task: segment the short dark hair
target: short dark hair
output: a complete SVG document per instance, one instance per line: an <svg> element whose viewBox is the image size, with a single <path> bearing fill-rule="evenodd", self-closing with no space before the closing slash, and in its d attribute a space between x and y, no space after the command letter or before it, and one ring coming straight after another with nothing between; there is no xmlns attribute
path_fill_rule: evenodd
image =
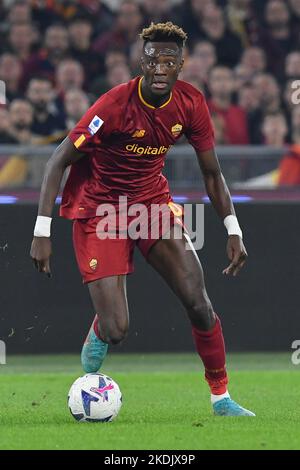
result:
<svg viewBox="0 0 300 470"><path fill-rule="evenodd" d="M150 26L143 29L140 35L141 38L144 42L144 44L150 41L157 42L169 42L167 41L175 42L180 48L184 47L185 43L187 39L187 35L183 29L169 21L165 23L156 23L156 24L152 22Z"/></svg>
<svg viewBox="0 0 300 470"><path fill-rule="evenodd" d="M93 23L93 18L88 14L84 12L79 12L74 15L74 16L70 18L68 22L68 26L73 24L80 23L88 23L92 25Z"/></svg>

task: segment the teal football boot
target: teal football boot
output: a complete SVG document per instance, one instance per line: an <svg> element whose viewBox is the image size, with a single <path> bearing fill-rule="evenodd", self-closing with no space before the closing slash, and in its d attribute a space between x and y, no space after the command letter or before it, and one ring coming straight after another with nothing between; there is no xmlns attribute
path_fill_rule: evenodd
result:
<svg viewBox="0 0 300 470"><path fill-rule="evenodd" d="M106 356L108 348L108 344L104 342L96 336L94 329L94 323L97 316L96 316L93 322L83 346L81 353L81 361L83 369L86 373L95 373L99 371Z"/></svg>
<svg viewBox="0 0 300 470"><path fill-rule="evenodd" d="M213 406L214 414L220 416L254 416L256 415L252 412L242 407L230 398L224 398L213 404Z"/></svg>

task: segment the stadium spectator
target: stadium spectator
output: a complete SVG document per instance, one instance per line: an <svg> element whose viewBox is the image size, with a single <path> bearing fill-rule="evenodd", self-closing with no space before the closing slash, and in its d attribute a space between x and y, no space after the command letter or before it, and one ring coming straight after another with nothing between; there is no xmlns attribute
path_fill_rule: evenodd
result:
<svg viewBox="0 0 300 470"><path fill-rule="evenodd" d="M67 0L61 0L59 1L54 1L52 2L53 8L57 15L65 22L69 21L82 11L82 8L81 1Z"/></svg>
<svg viewBox="0 0 300 470"><path fill-rule="evenodd" d="M276 147L283 147L286 142L288 132L288 128L287 124L286 119L283 113L276 113L274 114L269 114L264 117L262 127L262 133L264 140L264 144Z"/></svg>
<svg viewBox="0 0 300 470"><path fill-rule="evenodd" d="M292 129L291 134L292 132L292 143L299 145L300 145L300 107L298 106L294 106L294 108L292 112L292 120L291 118Z"/></svg>
<svg viewBox="0 0 300 470"><path fill-rule="evenodd" d="M292 13L295 17L300 23L300 0L288 0L288 2L290 9Z"/></svg>
<svg viewBox="0 0 300 470"><path fill-rule="evenodd" d="M135 41L141 29L144 20L141 8L141 6L133 0L123 0L119 8L114 25L111 31L102 34L94 41L94 49L97 53L102 54L113 45L113 46L121 49L129 56L130 47Z"/></svg>
<svg viewBox="0 0 300 470"><path fill-rule="evenodd" d="M209 78L209 89L211 97L208 101L208 105L211 113L217 114L223 118L225 125L225 139L228 144L248 144L249 140L247 118L245 111L240 107L233 104L232 101L233 94L235 90L234 77L233 73L229 68L218 66L212 69Z"/></svg>
<svg viewBox="0 0 300 470"><path fill-rule="evenodd" d="M110 68L107 74L107 90L108 90L116 86L127 82L132 78L130 72L129 67L126 65L120 64L114 66Z"/></svg>
<svg viewBox="0 0 300 470"><path fill-rule="evenodd" d="M204 91L209 99L208 84L211 69L216 66L227 65L234 70L234 83L230 101L232 106L237 102L247 115L251 143L263 143L261 125L266 114L281 112L283 107L289 127L289 136L291 140L292 81L300 78L300 0L199 0L181 0L174 6L172 0L123 0L114 14L103 0L58 1L42 0L13 1L0 2L1 15L0 32L0 80L5 80L8 103L15 99L24 97L31 77L47 77L54 82L56 78L59 96L55 100L56 111L61 119L64 111L63 96L66 90L75 87L94 94L94 100L109 87L109 83L119 83L129 76L128 65L132 76L140 75L140 42L136 38L144 22L172 20L184 27L188 33L188 46L185 51L185 64L181 77Z"/></svg>
<svg viewBox="0 0 300 470"><path fill-rule="evenodd" d="M80 62L76 61L72 59L68 59L61 61L56 70L56 86L59 94L62 95L67 91L71 89L82 89L84 84L85 77L84 74L84 70Z"/></svg>
<svg viewBox="0 0 300 470"><path fill-rule="evenodd" d="M203 62L199 56L191 55L186 61L182 71L180 74L180 79L185 81L189 83L199 90L204 91L208 80L208 71L207 74L203 66Z"/></svg>
<svg viewBox="0 0 300 470"><path fill-rule="evenodd" d="M101 75L92 82L89 86L89 91L96 99L103 93L107 91L108 87L107 80L107 76L110 70L114 67L120 65L124 66L127 70L128 66L128 59L126 55L122 50L118 49L111 49L106 52L105 58L105 73ZM136 60L135 66L137 67L135 71L138 75L140 72L140 54L139 57L133 57L132 60ZM134 43L131 50L136 47L136 43ZM134 62L132 62L132 70L134 65Z"/></svg>
<svg viewBox="0 0 300 470"><path fill-rule="evenodd" d="M21 1L16 1L11 6L9 10L7 15L7 19L10 25L17 24L31 23L32 20L31 9L29 2Z"/></svg>
<svg viewBox="0 0 300 470"><path fill-rule="evenodd" d="M216 145L225 145L227 144L226 137L226 126L223 118L221 115L214 113L213 112L211 116L213 125Z"/></svg>
<svg viewBox="0 0 300 470"><path fill-rule="evenodd" d="M10 156L10 154L7 156L1 152L0 167L0 188L6 188L10 186L16 186L23 183L27 175L27 163L23 158L17 155ZM0 145L3 144L17 145L21 142L17 137L18 129L12 126L10 114L6 108L0 105Z"/></svg>
<svg viewBox="0 0 300 470"><path fill-rule="evenodd" d="M32 21L39 26L40 31L45 31L51 25L59 22L60 18L58 14L54 11L54 7L47 0L43 1L37 0L33 0L31 10Z"/></svg>
<svg viewBox="0 0 300 470"><path fill-rule="evenodd" d="M251 82L253 78L253 74L250 69L246 66L241 64L238 64L234 69L235 88L237 92L244 86L250 82Z"/></svg>
<svg viewBox="0 0 300 470"><path fill-rule="evenodd" d="M198 40L202 36L200 27L203 16L203 12L204 8L208 5L215 5L215 0L184 0L174 7L172 11L173 21L177 24L183 27L184 30L188 32L188 48L194 42Z"/></svg>
<svg viewBox="0 0 300 470"><path fill-rule="evenodd" d="M265 9L265 28L261 28L260 39L260 44L265 50L268 61L268 69L279 79L283 79L284 61L286 56L295 45L295 38L291 28L290 22L291 18L290 12L286 3L281 0L269 0Z"/></svg>
<svg viewBox="0 0 300 470"><path fill-rule="evenodd" d="M29 82L26 95L32 106L34 111L34 117L31 129L34 134L48 136L65 129L65 121L58 115L51 111L51 104L54 99L54 90L51 81L44 77L34 77ZM52 108L54 108L53 104Z"/></svg>
<svg viewBox="0 0 300 470"><path fill-rule="evenodd" d="M10 122L9 113L7 109L3 106L0 106L0 144L16 144L19 142L18 141L13 135L10 131Z"/></svg>
<svg viewBox="0 0 300 470"><path fill-rule="evenodd" d="M239 62L242 52L242 45L239 37L228 29L226 24L224 12L218 7L212 4L208 4L203 10L202 19L199 28L200 28L199 33L202 37L210 42L215 46L219 63L230 67L234 66Z"/></svg>
<svg viewBox="0 0 300 470"><path fill-rule="evenodd" d="M246 83L238 89L238 98L237 102L240 107L245 111L247 115L248 129L251 144L262 144L261 123L263 118L263 114L260 108L260 105L258 97L252 82ZM259 125L256 124L259 123Z"/></svg>
<svg viewBox="0 0 300 470"><path fill-rule="evenodd" d="M77 89L73 89L66 92L64 99L64 108L66 119L66 126L67 130L71 130L81 118L88 109L90 105L88 97L82 90Z"/></svg>
<svg viewBox="0 0 300 470"><path fill-rule="evenodd" d="M293 186L300 185L300 106L295 106L292 113L292 140L293 144L290 146L288 154L282 158L279 168L279 185L286 186Z"/></svg>
<svg viewBox="0 0 300 470"><path fill-rule="evenodd" d="M248 112L253 112L259 109L259 102L257 94L255 91L253 84L250 82L244 85L239 89L238 94L238 105Z"/></svg>
<svg viewBox="0 0 300 470"><path fill-rule="evenodd" d="M288 118L292 117L291 116L291 114L295 106L293 102L292 96L295 91L296 90L292 87L295 81L292 77L291 79L287 80L285 84L285 87L283 91L283 101L285 110ZM290 119L289 118L289 123L290 123Z"/></svg>
<svg viewBox="0 0 300 470"><path fill-rule="evenodd" d="M203 75L207 78L208 74L212 68L216 65L217 65L217 56L215 47L211 42L205 41L199 41L194 44L194 46L192 52L193 57L197 57L201 59L203 71Z"/></svg>
<svg viewBox="0 0 300 470"><path fill-rule="evenodd" d="M102 0L81 0L80 3L81 7L81 11L88 15L93 21L95 35L99 35L102 33L111 29L113 25L115 17L109 6L109 2L105 2Z"/></svg>
<svg viewBox="0 0 300 470"><path fill-rule="evenodd" d="M237 92L245 85L249 83L253 78L253 74L249 68L245 65L239 64L233 69L234 74L235 88Z"/></svg>
<svg viewBox="0 0 300 470"><path fill-rule="evenodd" d="M281 186L292 186L292 187L300 185L300 145L291 145L288 154L283 157L281 161L279 166L278 185Z"/></svg>
<svg viewBox="0 0 300 470"><path fill-rule="evenodd" d="M8 43L10 50L21 59L24 64L31 56L34 40L35 42L35 35L33 27L31 23L23 23L19 24L12 24L9 30Z"/></svg>
<svg viewBox="0 0 300 470"><path fill-rule="evenodd" d="M20 85L22 73L22 65L20 59L15 55L8 52L4 53L0 56L0 80L3 80L5 82L6 90L6 97L7 103L18 97L22 96L20 89Z"/></svg>
<svg viewBox="0 0 300 470"><path fill-rule="evenodd" d="M266 56L264 51L261 47L252 46L247 48L246 48L243 53L241 59L241 65L244 65L249 71L252 75L256 74L257 73L262 73L266 71Z"/></svg>
<svg viewBox="0 0 300 470"><path fill-rule="evenodd" d="M32 75L42 75L52 80L54 79L55 71L58 64L68 55L69 47L68 31L63 25L55 24L47 28L45 35L44 46L32 57L28 60L24 66L24 70L23 85L26 87Z"/></svg>
<svg viewBox="0 0 300 470"><path fill-rule="evenodd" d="M294 51L287 55L285 62L285 77L288 78L292 78L296 77L300 78L300 52L296 51Z"/></svg>
<svg viewBox="0 0 300 470"><path fill-rule="evenodd" d="M247 47L251 44L255 43L257 40L259 29L259 23L257 18L254 13L255 9L252 0L228 0L226 9L226 13L228 20L228 24L231 31L238 35L242 43L243 47Z"/></svg>
<svg viewBox="0 0 300 470"><path fill-rule="evenodd" d="M112 49L108 50L105 56L105 66L106 72L112 67L120 64L127 65L127 59L126 55L122 50L116 49Z"/></svg>
<svg viewBox="0 0 300 470"><path fill-rule="evenodd" d="M5 17L6 11L5 7L4 2L3 0L0 0L0 17L3 18Z"/></svg>
<svg viewBox="0 0 300 470"><path fill-rule="evenodd" d="M33 123L33 107L27 100L23 99L14 99L10 105L9 110L10 132L12 136L16 139L18 143L23 144L30 144L33 140L33 134L31 130L31 127Z"/></svg>
<svg viewBox="0 0 300 470"><path fill-rule="evenodd" d="M269 74L258 74L253 80L253 84L260 104L260 107L263 113L266 114L274 113L280 111L281 107L281 96L279 84L273 76Z"/></svg>
<svg viewBox="0 0 300 470"><path fill-rule="evenodd" d="M300 0L288 0L288 4L291 12L292 17L291 18L291 22L292 28L294 31L299 33L300 23ZM298 48L299 46L299 40L298 42Z"/></svg>
<svg viewBox="0 0 300 470"><path fill-rule="evenodd" d="M142 4L145 17L145 24L149 24L152 22L156 23L159 22L165 22L170 21L171 15L172 15L171 10L171 4L170 0L143 0Z"/></svg>
<svg viewBox="0 0 300 470"><path fill-rule="evenodd" d="M73 58L81 63L84 68L86 80L89 82L95 78L104 71L103 57L92 49L91 41L93 30L93 25L91 19L86 15L79 15L71 20L68 27L70 43L70 54Z"/></svg>
<svg viewBox="0 0 300 470"><path fill-rule="evenodd" d="M133 43L130 48L129 57L129 62L130 68L132 72L132 75L135 76L139 75L141 72L140 62L142 53L142 45L143 47L142 41L139 39ZM127 60L126 58L126 62L127 64Z"/></svg>

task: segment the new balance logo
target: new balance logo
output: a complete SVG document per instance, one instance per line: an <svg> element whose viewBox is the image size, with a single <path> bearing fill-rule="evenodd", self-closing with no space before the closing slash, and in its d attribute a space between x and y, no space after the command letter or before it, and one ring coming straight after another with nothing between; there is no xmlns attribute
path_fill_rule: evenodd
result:
<svg viewBox="0 0 300 470"><path fill-rule="evenodd" d="M146 131L142 129L143 130L137 130L133 133L132 137L135 138L141 138L145 136L145 133Z"/></svg>

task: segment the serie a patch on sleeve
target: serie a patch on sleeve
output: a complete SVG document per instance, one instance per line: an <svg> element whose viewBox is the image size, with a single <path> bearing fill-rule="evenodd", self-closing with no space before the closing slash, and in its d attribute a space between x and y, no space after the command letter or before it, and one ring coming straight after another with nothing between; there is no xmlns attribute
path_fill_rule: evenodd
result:
<svg viewBox="0 0 300 470"><path fill-rule="evenodd" d="M96 134L96 133L100 128L103 125L104 121L98 116L96 114L90 123L88 127L88 130L89 132L92 136Z"/></svg>

